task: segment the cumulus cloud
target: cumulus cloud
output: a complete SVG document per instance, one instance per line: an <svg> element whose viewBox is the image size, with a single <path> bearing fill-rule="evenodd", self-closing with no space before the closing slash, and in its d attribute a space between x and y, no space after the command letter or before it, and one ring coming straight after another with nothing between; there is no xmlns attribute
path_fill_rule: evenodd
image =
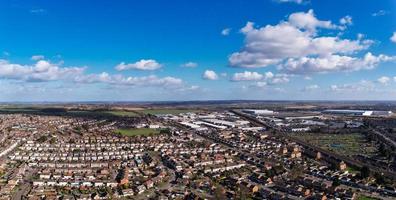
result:
<svg viewBox="0 0 396 200"><path fill-rule="evenodd" d="M216 72L212 70L206 70L203 74L203 76L202 74L203 79L210 80L217 80L218 78L218 76Z"/></svg>
<svg viewBox="0 0 396 200"><path fill-rule="evenodd" d="M198 66L198 64L194 62L189 62L185 63L181 65L182 67L193 68Z"/></svg>
<svg viewBox="0 0 396 200"><path fill-rule="evenodd" d="M266 72L265 74L265 78L268 79L272 79L275 75L271 72Z"/></svg>
<svg viewBox="0 0 396 200"><path fill-rule="evenodd" d="M229 56L229 63L231 66L249 68L266 67L270 65L276 65L281 63L287 59L293 58L294 59L302 57L322 57L336 54L339 55L350 55L370 47L373 42L372 40L365 40L362 36L355 40L343 39L337 36L317 36L318 29L335 29L340 30L344 28L346 24L353 21L345 17L345 25L336 25L329 21L325 21L317 19L312 9L305 13L303 12L294 13L289 16L288 21L283 21L276 25L269 25L259 28L255 28L254 23L249 22L240 30L245 36L245 43L243 49L234 53Z"/></svg>
<svg viewBox="0 0 396 200"><path fill-rule="evenodd" d="M222 30L221 33L223 36L226 36L230 34L231 28L226 28Z"/></svg>
<svg viewBox="0 0 396 200"><path fill-rule="evenodd" d="M39 60L43 60L45 57L42 55L33 55L31 58L31 60L38 61Z"/></svg>
<svg viewBox="0 0 396 200"><path fill-rule="evenodd" d="M385 85L387 85L391 80L392 79L386 76L383 76L379 78L378 77L377 81L382 84Z"/></svg>
<svg viewBox="0 0 396 200"><path fill-rule="evenodd" d="M105 72L99 74L95 74L83 75L75 77L74 81L78 83L86 83L84 84L93 83L105 83L113 85L137 86L155 86L168 87L166 88L173 87L179 87L183 85L183 81L178 78L167 76L169 77L160 78L154 75L139 77L135 77L119 75L111 75Z"/></svg>
<svg viewBox="0 0 396 200"><path fill-rule="evenodd" d="M396 43L396 32L393 32L393 34L390 39L392 42Z"/></svg>
<svg viewBox="0 0 396 200"><path fill-rule="evenodd" d="M81 75L85 71L86 67L62 67L58 64L50 63L49 61L41 60L37 61L34 65L24 65L11 63L6 60L0 60L0 78L28 81L32 82L35 81L41 82L50 81L69 79L76 76Z"/></svg>
<svg viewBox="0 0 396 200"><path fill-rule="evenodd" d="M27 82L38 82L61 81L65 83L91 84L100 83L111 85L130 86L151 86L167 88L178 88L178 89L186 87L182 79L169 76L160 78L154 75L139 77L125 76L118 74L112 75L105 72L98 74L86 74L85 72L87 67L64 67L59 64L52 63L45 60L40 60L31 65L24 65L12 63L6 60L0 60L0 79L6 79Z"/></svg>
<svg viewBox="0 0 396 200"><path fill-rule="evenodd" d="M383 16L388 14L391 12L384 10L379 10L379 11L372 13L373 18L374 17Z"/></svg>
<svg viewBox="0 0 396 200"><path fill-rule="evenodd" d="M134 63L130 63L128 64L123 62L119 64L115 67L116 70L121 71L134 69L139 70L156 70L162 67L162 64L158 63L156 60L150 59L143 59Z"/></svg>
<svg viewBox="0 0 396 200"><path fill-rule="evenodd" d="M263 75L256 72L244 71L246 72L240 73L235 73L231 79L233 81L257 81L263 79L264 76Z"/></svg>
<svg viewBox="0 0 396 200"><path fill-rule="evenodd" d="M290 78L290 76L286 74L278 74L274 75L269 81L269 84L281 84L288 83L290 80L289 76Z"/></svg>
<svg viewBox="0 0 396 200"><path fill-rule="evenodd" d="M372 69L382 62L395 61L396 57L394 56L392 57L381 54L376 56L369 52L365 54L364 58L359 58L347 56L335 55L331 55L320 57L310 57L292 58L288 59L285 63L279 66L279 69L291 73L299 74L312 73L324 73L328 72L351 71L356 71L364 69Z"/></svg>
<svg viewBox="0 0 396 200"><path fill-rule="evenodd" d="M316 30L319 28L331 29L335 29L338 27L330 21L326 21L318 20L315 16L314 12L311 8L307 13L303 12L299 12L291 14L288 19L288 22L292 25L300 29L308 30L308 31L312 33L316 33Z"/></svg>
<svg viewBox="0 0 396 200"><path fill-rule="evenodd" d="M237 82L244 81L257 81L261 86L266 85L272 85L288 83L290 80L290 76L286 74L274 74L271 72L267 72L263 74L256 72L245 71L240 73L235 73L230 80L233 81Z"/></svg>
<svg viewBox="0 0 396 200"><path fill-rule="evenodd" d="M348 15L340 19L340 24L343 25L348 25L346 26L351 25L353 24L352 19L352 17Z"/></svg>

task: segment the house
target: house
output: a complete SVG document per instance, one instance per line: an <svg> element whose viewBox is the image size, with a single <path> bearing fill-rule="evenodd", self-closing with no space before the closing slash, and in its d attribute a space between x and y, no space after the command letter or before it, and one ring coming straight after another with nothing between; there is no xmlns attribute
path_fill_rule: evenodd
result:
<svg viewBox="0 0 396 200"><path fill-rule="evenodd" d="M140 194L144 192L145 190L146 192L146 188L145 185L141 185L136 188L137 189L137 193Z"/></svg>

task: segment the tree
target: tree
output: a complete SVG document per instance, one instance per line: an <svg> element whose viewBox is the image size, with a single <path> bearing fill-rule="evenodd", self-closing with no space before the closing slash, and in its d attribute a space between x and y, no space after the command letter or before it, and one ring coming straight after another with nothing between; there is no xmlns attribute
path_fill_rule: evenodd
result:
<svg viewBox="0 0 396 200"><path fill-rule="evenodd" d="M215 187L214 196L216 200L220 200L227 199L226 195L225 195L223 187L221 185L217 184Z"/></svg>
<svg viewBox="0 0 396 200"><path fill-rule="evenodd" d="M237 198L235 199L246 200L248 199L249 191L249 187L248 189L245 185L241 184L240 184L237 194Z"/></svg>
<svg viewBox="0 0 396 200"><path fill-rule="evenodd" d="M364 178L362 179L369 177L370 175L370 170L367 166L363 166L360 170L360 174L361 178Z"/></svg>
<svg viewBox="0 0 396 200"><path fill-rule="evenodd" d="M36 140L38 141L36 142L42 143L46 141L47 140L47 136L44 135L42 136Z"/></svg>
<svg viewBox="0 0 396 200"><path fill-rule="evenodd" d="M303 166L299 165L301 164L296 164L294 165L293 165L290 171L290 178L293 179L297 179L298 177L303 175L304 174L304 170Z"/></svg>
<svg viewBox="0 0 396 200"><path fill-rule="evenodd" d="M166 129L161 129L160 132L160 134L170 134L171 132L172 131L168 128L164 128Z"/></svg>
<svg viewBox="0 0 396 200"><path fill-rule="evenodd" d="M332 186L335 187L339 186L340 184L340 180L339 179L335 179L332 183Z"/></svg>
<svg viewBox="0 0 396 200"><path fill-rule="evenodd" d="M382 185L386 183L386 181L383 175L379 174L380 173L375 173L374 176L376 180L376 182L378 185Z"/></svg>

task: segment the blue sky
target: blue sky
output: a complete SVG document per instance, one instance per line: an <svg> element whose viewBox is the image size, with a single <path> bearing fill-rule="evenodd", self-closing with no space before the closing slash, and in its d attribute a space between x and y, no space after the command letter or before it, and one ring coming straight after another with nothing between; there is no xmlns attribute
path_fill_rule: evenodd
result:
<svg viewBox="0 0 396 200"><path fill-rule="evenodd" d="M396 100L396 34L396 5L396 1L348 0L269 0L185 1L181 0L111 1L100 0L92 1L51 1L8 0L0 2L0 101L141 101L174 100L250 99L269 100Z"/></svg>

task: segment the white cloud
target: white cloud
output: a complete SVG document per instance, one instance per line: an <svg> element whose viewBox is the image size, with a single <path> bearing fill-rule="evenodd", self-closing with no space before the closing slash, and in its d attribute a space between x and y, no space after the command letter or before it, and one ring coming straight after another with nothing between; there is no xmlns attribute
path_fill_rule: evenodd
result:
<svg viewBox="0 0 396 200"><path fill-rule="evenodd" d="M372 16L375 17L382 16L386 15L390 13L389 11L381 10L378 11L374 13L372 13Z"/></svg>
<svg viewBox="0 0 396 200"><path fill-rule="evenodd" d="M241 51L233 53L229 57L229 64L232 66L250 68L265 67L282 63L286 59L292 58L326 56L334 54L345 55L350 55L370 47L373 42L372 40L365 40L361 37L356 40L343 39L337 36L327 36L317 37L317 28L332 29L343 29L344 26L339 26L334 24L330 21L326 21L318 20L315 16L313 10L309 10L307 13L301 12L291 14L287 22L281 22L276 25L269 25L259 28L255 28L253 23L249 22L240 30L245 36L245 44Z"/></svg>
<svg viewBox="0 0 396 200"><path fill-rule="evenodd" d="M202 89L198 86L194 85L193 86L183 87L177 88L177 91L180 92L197 92L195 91Z"/></svg>
<svg viewBox="0 0 396 200"><path fill-rule="evenodd" d="M76 76L81 75L85 71L86 67L62 67L57 64L51 63L48 61L42 60L38 61L33 65L27 65L13 64L6 60L0 60L0 78L19 80L26 81L37 81L41 82L46 81L52 81L69 79Z"/></svg>
<svg viewBox="0 0 396 200"><path fill-rule="evenodd" d="M235 73L231 79L229 80L238 82L241 81L258 81L262 86L265 82L265 85L273 85L287 83L291 80L289 78L290 76L286 74L274 74L271 72L267 72L263 74L262 74L255 72L245 71L241 73Z"/></svg>
<svg viewBox="0 0 396 200"><path fill-rule="evenodd" d="M231 28L226 28L222 30L221 33L223 36L226 36L230 34Z"/></svg>
<svg viewBox="0 0 396 200"><path fill-rule="evenodd" d="M47 11L45 9L39 8L37 9L32 9L31 8L30 13L35 14L39 14L44 13Z"/></svg>
<svg viewBox="0 0 396 200"><path fill-rule="evenodd" d="M377 81L382 84L385 85L387 85L391 80L392 79L386 76L383 76L379 78L378 77Z"/></svg>
<svg viewBox="0 0 396 200"><path fill-rule="evenodd" d="M275 0L276 2L283 3L291 3L302 4L308 2L308 0Z"/></svg>
<svg viewBox="0 0 396 200"><path fill-rule="evenodd" d="M328 56L312 58L310 57L292 58L288 59L285 63L279 66L279 69L291 73L299 74L312 73L324 73L328 72L351 71L356 71L364 69L372 69L382 62L395 61L396 57L391 57L381 54L377 56L374 55L369 52L365 54L364 58L359 58L347 56L333 55L328 55Z"/></svg>
<svg viewBox="0 0 396 200"><path fill-rule="evenodd" d="M78 83L83 83L87 84L96 83L105 83L113 85L137 86L158 86L167 88L180 87L183 85L183 81L178 78L167 76L169 77L160 78L154 75L139 77L134 77L128 76L126 77L122 75L111 75L105 72L99 74L95 74L83 75L75 77L74 81Z"/></svg>
<svg viewBox="0 0 396 200"><path fill-rule="evenodd" d="M393 32L393 34L391 38L389 39L393 42L396 43L396 32Z"/></svg>
<svg viewBox="0 0 396 200"><path fill-rule="evenodd" d="M259 81L260 82L256 82L253 84L251 84L246 87L246 89L251 88L253 88L255 92L257 89L266 91L270 94L272 95L273 94L280 93L284 93L287 91L283 88L279 87L273 87L269 84L267 82L263 82Z"/></svg>
<svg viewBox="0 0 396 200"><path fill-rule="evenodd" d="M271 72L267 72L264 74L266 79L272 79L275 75Z"/></svg>
<svg viewBox="0 0 396 200"><path fill-rule="evenodd" d="M181 65L182 67L193 68L198 66L198 64L194 62L189 62L185 63Z"/></svg>
<svg viewBox="0 0 396 200"><path fill-rule="evenodd" d="M311 8L307 13L303 12L299 12L291 14L288 19L288 22L292 25L300 29L303 29L308 31L312 33L316 33L316 29L319 28L331 29L335 29L338 27L335 25L330 21L324 21L318 20L315 16L314 12Z"/></svg>
<svg viewBox="0 0 396 200"><path fill-rule="evenodd" d="M256 82L253 86L260 88L264 88L268 85L267 82Z"/></svg>
<svg viewBox="0 0 396 200"><path fill-rule="evenodd" d="M206 70L203 74L203 79L210 80L217 80L218 78L218 76L215 71L210 70Z"/></svg>
<svg viewBox="0 0 396 200"><path fill-rule="evenodd" d="M352 19L352 17L348 15L340 19L340 24L345 25L352 25L353 24Z"/></svg>
<svg viewBox="0 0 396 200"><path fill-rule="evenodd" d="M233 81L257 81L263 79L264 76L263 75L256 72L244 71L246 72L240 73L235 73L231 79Z"/></svg>
<svg viewBox="0 0 396 200"><path fill-rule="evenodd" d="M143 70L156 70L162 67L162 64L158 63L156 60L150 59L143 59L134 63L130 63L128 64L123 62L116 66L115 69L119 71L130 70L130 69Z"/></svg>
<svg viewBox="0 0 396 200"><path fill-rule="evenodd" d="M9 61L0 59L0 79L6 79L15 80L23 82L38 82L61 81L64 83L69 83L90 84L101 83L110 85L127 86L141 86L143 87L148 86L168 88L176 88L181 89L185 87L183 80L178 78L168 76L161 78L154 75L140 77L124 76L119 74L111 75L105 72L98 74L85 74L86 67L63 67L59 64L55 64L45 60L40 60L32 65L25 65L10 63Z"/></svg>
<svg viewBox="0 0 396 200"><path fill-rule="evenodd" d="M309 85L304 88L304 91L309 91L316 90L320 88L318 85L314 84L315 85Z"/></svg>
<svg viewBox="0 0 396 200"><path fill-rule="evenodd" d="M42 55L33 55L31 58L31 60L38 61L39 60L43 60L45 57Z"/></svg>
<svg viewBox="0 0 396 200"><path fill-rule="evenodd" d="M289 76L290 75L284 74L277 74L275 75L270 79L268 83L273 85L276 84L281 84L288 83L290 81Z"/></svg>
<svg viewBox="0 0 396 200"><path fill-rule="evenodd" d="M376 90L375 85L372 81L363 80L357 83L345 84L336 85L332 85L330 86L330 90L336 92L342 92L346 93L368 91L374 91Z"/></svg>
<svg viewBox="0 0 396 200"><path fill-rule="evenodd" d="M245 71L241 73L235 73L231 79L229 80L234 81L257 81L253 86L261 87L269 85L275 85L287 83L290 81L290 76L286 74L274 74L271 72L267 72L263 74L262 74L255 72Z"/></svg>

